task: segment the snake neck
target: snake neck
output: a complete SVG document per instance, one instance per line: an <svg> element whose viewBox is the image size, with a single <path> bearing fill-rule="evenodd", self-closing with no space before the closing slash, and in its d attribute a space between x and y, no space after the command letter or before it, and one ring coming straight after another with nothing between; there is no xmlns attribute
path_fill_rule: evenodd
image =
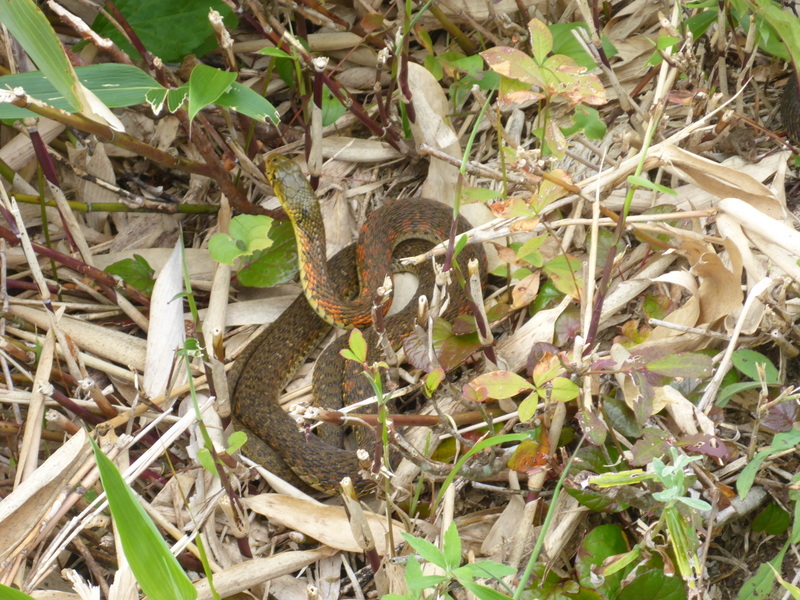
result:
<svg viewBox="0 0 800 600"><path fill-rule="evenodd" d="M292 222L296 237L301 284L309 304L322 319L332 325L341 328L364 327L370 324L374 289L366 287L359 291L337 289L329 273L326 252L326 239L320 206L312 188L297 165L287 158L280 155L272 155L266 159L266 172L275 192ZM391 246L384 247L367 261L360 254L357 259L359 263L369 262L373 265L391 265ZM373 266L366 280L367 284L383 279L382 267Z"/></svg>
<svg viewBox="0 0 800 600"><path fill-rule="evenodd" d="M324 228L316 225L322 223L322 219L318 204L315 203L303 209L302 214L294 213L293 218L298 251L298 259L301 285L305 296L313 310L325 321L336 327L344 329L368 326L371 322L370 316L373 291L364 289L358 296L348 298L345 291L334 286L329 272Z"/></svg>

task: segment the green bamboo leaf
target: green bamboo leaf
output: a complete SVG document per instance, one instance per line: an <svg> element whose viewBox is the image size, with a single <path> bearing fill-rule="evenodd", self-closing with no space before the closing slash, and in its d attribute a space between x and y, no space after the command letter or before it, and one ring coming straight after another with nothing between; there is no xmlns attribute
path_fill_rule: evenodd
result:
<svg viewBox="0 0 800 600"><path fill-rule="evenodd" d="M148 95L153 94L160 96L160 103L168 91L158 84L155 80L140 69L132 65L105 63L83 67L76 67L75 73L82 84L97 96L102 103L111 108L132 106L148 101ZM0 89L22 87L27 94L51 106L70 112L76 111L42 71L0 76ZM0 105L0 119L18 119L36 116L31 111L9 105Z"/></svg>
<svg viewBox="0 0 800 600"><path fill-rule="evenodd" d="M229 91L236 78L236 74L228 72L201 64L196 66L191 73L189 81L188 112L190 120L193 120L199 111L206 106L215 102L225 93Z"/></svg>
<svg viewBox="0 0 800 600"><path fill-rule="evenodd" d="M57 36L43 13L32 0L6 0L0 3L0 20L16 39L53 86L65 99L69 107L75 111L84 109L77 89L78 83L77 78Z"/></svg>
<svg viewBox="0 0 800 600"><path fill-rule="evenodd" d="M144 593L153 600L195 600L197 591L180 566L153 522L144 510L131 489L125 482L116 467L100 449L94 441L90 439L92 444L102 483L107 495L110 509L119 533L123 549L133 572Z"/></svg>
<svg viewBox="0 0 800 600"><path fill-rule="evenodd" d="M4 585L0 584L0 597L4 600L33 600L32 597L20 591L13 588L8 587Z"/></svg>
<svg viewBox="0 0 800 600"><path fill-rule="evenodd" d="M220 105L265 123L269 119L274 123L278 123L279 117L277 111L273 105L263 97L248 87L237 82L234 82L228 91L222 94L216 101Z"/></svg>

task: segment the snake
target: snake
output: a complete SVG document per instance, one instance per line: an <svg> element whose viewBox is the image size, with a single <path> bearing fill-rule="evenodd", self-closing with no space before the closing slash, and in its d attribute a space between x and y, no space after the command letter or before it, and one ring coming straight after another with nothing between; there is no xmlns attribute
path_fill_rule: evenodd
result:
<svg viewBox="0 0 800 600"><path fill-rule="evenodd" d="M327 260L325 231L318 199L298 164L284 155L272 154L265 160L265 173L295 231L302 294L239 355L228 379L233 427L248 434L242 451L251 458L282 478L301 481L323 493L336 494L344 477L350 477L358 494L368 493L374 486L374 479L365 474L355 452L343 449L323 437L300 430L296 421L285 412L278 401L283 389L333 326L343 328L369 328L376 289L392 271L397 253L410 245L418 252L421 239L428 247L448 239L454 224L453 209L438 201L422 198L394 199L372 213L362 227L357 241ZM347 344L347 335L328 346L317 361L313 377L315 403L336 407L343 402L374 395L358 364L342 359L338 350ZM395 347L414 330L418 303L412 300L406 308L384 320L385 333ZM469 310L469 299L456 281L448 285L450 304L443 317L452 318ZM466 273L467 260L477 259L485 276L485 257L480 246L467 245L458 256L459 272ZM369 350L367 363L378 359L378 337L373 330L364 330ZM472 227L462 215L455 222L456 233L463 233ZM418 293L430 293L431 277L421 277ZM366 448L373 454L374 442Z"/></svg>
<svg viewBox="0 0 800 600"><path fill-rule="evenodd" d="M780 107L782 120L788 136L793 143L800 144L800 91L798 88L798 80L796 72L792 72L792 74L784 87L781 99L781 103Z"/></svg>

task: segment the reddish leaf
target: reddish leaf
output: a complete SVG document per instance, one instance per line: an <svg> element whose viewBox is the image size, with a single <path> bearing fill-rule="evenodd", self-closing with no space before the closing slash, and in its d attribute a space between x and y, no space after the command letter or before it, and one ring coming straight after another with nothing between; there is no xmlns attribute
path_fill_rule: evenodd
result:
<svg viewBox="0 0 800 600"><path fill-rule="evenodd" d="M596 412L584 410L579 412L577 416L579 425L587 437L588 441L596 446L602 446L605 442L608 431L607 427L605 423Z"/></svg>
<svg viewBox="0 0 800 600"><path fill-rule="evenodd" d="M361 28L368 32L375 31L383 26L383 16L378 13L366 13L362 18L360 24Z"/></svg>
<svg viewBox="0 0 800 600"><path fill-rule="evenodd" d="M557 317L554 330L554 341L557 346L563 347L572 342L581 329L580 313L580 309L576 304L571 304Z"/></svg>
<svg viewBox="0 0 800 600"><path fill-rule="evenodd" d="M792 429L797 418L798 408L796 402L783 402L768 409L767 413L761 418L761 425L768 428L772 431L778 433L786 432Z"/></svg>
<svg viewBox="0 0 800 600"><path fill-rule="evenodd" d="M476 332L477 326L474 315L459 315L452 324L452 333L457 336L469 334Z"/></svg>
<svg viewBox="0 0 800 600"><path fill-rule="evenodd" d="M520 51L510 47L498 46L487 50L480 53L492 70L504 76L532 85L544 87L543 79L540 67L535 63L531 57Z"/></svg>
<svg viewBox="0 0 800 600"><path fill-rule="evenodd" d="M538 92L523 90L507 92L498 98L498 103L501 109L516 105L521 105L530 102L534 102L545 98L544 94Z"/></svg>
<svg viewBox="0 0 800 600"><path fill-rule="evenodd" d="M526 217L534 217L536 216L526 201L521 198L509 198L505 200L500 200L487 204L493 215L499 218ZM538 224L538 218L533 225Z"/></svg>
<svg viewBox="0 0 800 600"><path fill-rule="evenodd" d="M478 403L483 403L489 400L488 388L481 386L474 386L470 384L466 384L462 386L462 394L465 400Z"/></svg>
<svg viewBox="0 0 800 600"><path fill-rule="evenodd" d="M549 353L545 353L535 366L533 370L532 380L536 383L537 386L542 386L556 377L562 374L565 370L558 356Z"/></svg>
<svg viewBox="0 0 800 600"><path fill-rule="evenodd" d="M445 371L449 371L461 364L474 352L480 348L480 344L477 333L462 335L454 335L452 326L444 320L440 318L434 321L432 336L434 349L439 360L440 365Z"/></svg>
<svg viewBox="0 0 800 600"><path fill-rule="evenodd" d="M557 354L560 350L555 345L543 342L535 342L532 347L527 360L526 369L526 373L531 377L536 366L536 365L548 356Z"/></svg>
<svg viewBox="0 0 800 600"><path fill-rule="evenodd" d="M630 466L643 466L648 464L656 457L661 458L667 453L669 445L669 436L665 433L657 429L647 428L643 437L635 443L631 450L633 458L630 462Z"/></svg>
<svg viewBox="0 0 800 600"><path fill-rule="evenodd" d="M522 473L529 473L546 465L549 451L549 443L546 435L540 435L540 442L536 442L531 440L525 440L517 447L508 463L508 467L513 470Z"/></svg>
<svg viewBox="0 0 800 600"><path fill-rule="evenodd" d="M485 388L492 399L503 399L510 398L520 393L534 389L534 385L513 372L507 371L493 371L479 376L467 385L476 389Z"/></svg>
<svg viewBox="0 0 800 600"><path fill-rule="evenodd" d="M724 461L730 457L730 452L723 439L715 435L701 433L680 438L677 445L684 446L687 451L695 452L701 454L714 457Z"/></svg>

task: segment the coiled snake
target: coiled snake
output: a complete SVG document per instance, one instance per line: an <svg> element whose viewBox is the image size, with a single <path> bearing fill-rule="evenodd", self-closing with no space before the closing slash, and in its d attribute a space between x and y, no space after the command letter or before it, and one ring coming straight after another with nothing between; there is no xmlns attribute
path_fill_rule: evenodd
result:
<svg viewBox="0 0 800 600"><path fill-rule="evenodd" d="M247 455L281 475L287 476L287 470L277 460L275 454L297 476L311 486L327 493L335 493L343 476L351 477L357 490L362 493L372 486L371 480L360 475L358 461L354 453L334 446L313 434L305 435L279 405L277 398L300 366L333 325L341 327L364 327L370 323L370 311L375 291L391 268L393 254L398 245L409 239L423 239L432 244L448 239L453 219L450 207L436 201L422 199L394 200L373 213L362 228L358 243L346 248L327 262L325 235L319 205L311 187L296 164L284 156L272 155L266 161L266 174L295 228L302 286L306 295L300 297L242 353L229 377L234 426L248 433ZM342 384L356 395L368 388L365 377L346 378L348 367L337 352L344 343L333 343L319 358L314 376L314 393L320 402L327 405L342 399ZM395 345L413 330L416 302L412 301L406 309L386 320L386 332ZM467 310L467 300L458 283L451 283L448 290L451 300L447 316L451 317ZM481 248L468 246L459 255L459 264L464 265L469 258L477 258L486 265ZM469 223L460 216L456 231L462 232L470 228ZM419 293L430 294L431 290L421 280ZM368 337L370 348L375 346L375 340Z"/></svg>

